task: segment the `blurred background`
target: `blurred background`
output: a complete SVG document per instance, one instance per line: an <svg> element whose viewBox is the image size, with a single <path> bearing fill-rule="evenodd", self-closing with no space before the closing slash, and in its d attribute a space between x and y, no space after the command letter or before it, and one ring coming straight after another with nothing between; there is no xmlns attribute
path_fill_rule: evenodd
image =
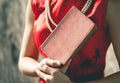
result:
<svg viewBox="0 0 120 83"><path fill-rule="evenodd" d="M24 28L25 11L26 11L27 0L0 0L0 83L35 83L35 82L34 78L28 77L19 72L18 67L18 59L20 48L20 46L22 39Z"/></svg>
<svg viewBox="0 0 120 83"><path fill-rule="evenodd" d="M37 83L37 80L34 78L26 76L19 72L18 67L18 58L21 44L24 28L25 14L27 2L27 0L0 0L0 83ZM110 56L107 56L107 63L105 63L109 65L105 68L106 76L111 74L117 71L118 71L118 67L117 60L115 58L113 50L111 45L107 54Z"/></svg>

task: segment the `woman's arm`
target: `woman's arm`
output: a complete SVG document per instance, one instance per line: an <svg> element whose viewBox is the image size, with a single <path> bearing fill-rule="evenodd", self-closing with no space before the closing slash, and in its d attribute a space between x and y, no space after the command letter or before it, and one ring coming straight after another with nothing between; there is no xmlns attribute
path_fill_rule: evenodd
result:
<svg viewBox="0 0 120 83"><path fill-rule="evenodd" d="M19 63L18 65L21 72L29 76L38 77L40 77L44 79L45 80L47 80L52 79L52 75L50 74L54 74L53 73L58 71L60 69L56 68L62 65L61 64L60 61L55 60L51 60L47 58L48 59L44 59L40 62L37 61L38 55L38 51L36 46L34 42L33 31L34 20L34 16L31 6L31 0L28 0L28 3L26 13L25 28L24 32L23 39L21 47L20 55L19 59Z"/></svg>
<svg viewBox="0 0 120 83"><path fill-rule="evenodd" d="M25 74L32 76L36 76L34 69L34 66L39 63L36 61L38 57L38 52L33 39L33 28L34 18L33 13L31 7L31 0L28 0L28 3L26 11L25 26L25 28L22 42L20 54L19 61L19 65L18 65L21 72L23 72Z"/></svg>

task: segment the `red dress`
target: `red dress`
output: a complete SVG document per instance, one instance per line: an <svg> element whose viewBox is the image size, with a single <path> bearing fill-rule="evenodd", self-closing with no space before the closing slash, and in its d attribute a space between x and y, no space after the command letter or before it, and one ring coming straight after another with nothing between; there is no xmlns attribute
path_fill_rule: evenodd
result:
<svg viewBox="0 0 120 83"><path fill-rule="evenodd" d="M66 73L72 81L77 82L84 82L86 81L98 79L104 77L104 73L105 63L106 52L111 41L110 40L109 34L106 29L104 25L105 24L104 20L105 18L108 1L109 0L94 0L94 1L86 14L87 18L88 17L98 26L98 30L95 34L87 43L79 53L75 57L72 61L70 66ZM31 3L34 14L35 20L34 25L34 29L33 34L34 32L34 37L36 45L37 46L40 53L42 53L39 47L48 36L50 33L49 29L47 27L45 15L45 0L32 0L32 2ZM73 5L80 9L81 10L87 0L50 0L50 7L52 14L51 13L53 20L57 23L61 22L60 21L63 17L69 10ZM39 83L46 83L43 81L41 79ZM51 24L52 27L55 28L54 25ZM48 57L44 55L42 55L45 57ZM39 23L39 27L38 25Z"/></svg>

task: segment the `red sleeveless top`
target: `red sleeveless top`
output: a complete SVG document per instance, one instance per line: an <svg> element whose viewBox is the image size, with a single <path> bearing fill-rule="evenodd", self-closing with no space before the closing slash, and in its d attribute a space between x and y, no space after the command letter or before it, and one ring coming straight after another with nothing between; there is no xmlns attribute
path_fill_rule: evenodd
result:
<svg viewBox="0 0 120 83"><path fill-rule="evenodd" d="M104 77L104 73L105 63L106 52L111 41L110 42L109 34L104 26L105 22L104 23L106 12L108 0L94 0L92 4L86 14L86 16L90 18L98 27L98 29L96 33L95 34L79 52L72 61L71 64L66 73L72 81L77 82L84 82L86 81L98 79ZM34 26L34 31L33 29L35 43L38 48L39 52L45 57L48 57L44 55L43 55L39 47L48 36L50 33L46 23L45 12L45 0L31 0L31 3L34 14L35 19ZM61 22L60 21L73 5L80 9L81 10L87 0L50 0L50 5L51 13L53 20L57 23ZM42 80L40 80L39 83L46 83ZM51 25L54 30L55 26L51 24Z"/></svg>

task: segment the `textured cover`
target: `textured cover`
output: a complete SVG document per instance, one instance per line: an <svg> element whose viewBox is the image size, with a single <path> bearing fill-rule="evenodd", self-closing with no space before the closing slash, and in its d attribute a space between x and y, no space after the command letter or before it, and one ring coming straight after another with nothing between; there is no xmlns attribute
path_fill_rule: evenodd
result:
<svg viewBox="0 0 120 83"><path fill-rule="evenodd" d="M78 9L74 6L73 6L60 22L56 28L48 37L43 43L40 47L43 52L50 58L52 59L59 60L61 61L63 65L71 58L75 56L78 51L82 48L87 41L93 34L96 30L95 24L87 17L78 10L80 9Z"/></svg>

